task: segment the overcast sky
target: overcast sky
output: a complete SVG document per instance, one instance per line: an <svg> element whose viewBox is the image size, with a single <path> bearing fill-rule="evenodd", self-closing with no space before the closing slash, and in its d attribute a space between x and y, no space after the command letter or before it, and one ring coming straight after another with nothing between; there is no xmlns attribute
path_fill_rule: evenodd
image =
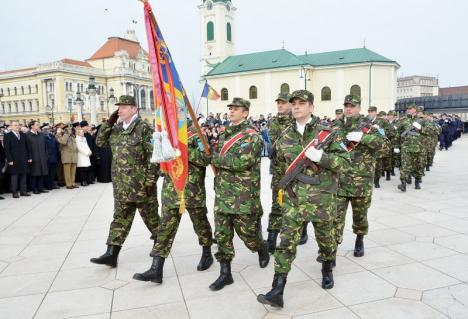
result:
<svg viewBox="0 0 468 319"><path fill-rule="evenodd" d="M468 43L467 39L468 23L468 1L459 0L252 0L233 0L233 5L238 8L235 27L236 53L240 54L281 48L283 39L287 50L297 54L310 53L362 47L365 41L367 48L396 61L402 66L398 75L420 75L439 76L441 86L468 85ZM87 59L111 36L123 36L128 28L135 29L143 47L147 49L143 18L143 5L136 0L23 0L19 1L2 1L0 16L1 35L0 70L32 66L65 58ZM203 0L150 0L158 21L183 81L193 97L200 94L198 84L200 69L200 38L198 6Z"/></svg>

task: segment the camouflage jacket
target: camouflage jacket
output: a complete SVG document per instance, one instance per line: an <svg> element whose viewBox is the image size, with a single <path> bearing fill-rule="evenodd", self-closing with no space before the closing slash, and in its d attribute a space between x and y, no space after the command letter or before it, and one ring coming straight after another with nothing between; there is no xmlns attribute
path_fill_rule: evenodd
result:
<svg viewBox="0 0 468 319"><path fill-rule="evenodd" d="M138 116L125 131L122 123L115 124L112 128L108 123L103 123L97 137L96 143L98 147L110 147L112 151L112 162L111 173L114 190L114 198L119 201L130 202L138 202L145 201L147 197L145 190L145 186L151 186L156 187L158 176L159 165L150 163L150 159L152 155L152 131L148 124L143 121Z"/></svg>
<svg viewBox="0 0 468 319"><path fill-rule="evenodd" d="M272 161L273 169L273 173L271 185L273 189L278 183L282 176L282 172L277 161L276 150L276 144L278 140L288 127L289 127L293 124L294 120L290 114L285 115L283 114L279 114L273 118L269 125L269 132L271 141L273 145L271 154L270 155L270 160Z"/></svg>
<svg viewBox="0 0 468 319"><path fill-rule="evenodd" d="M205 184L206 168L210 162L210 157L205 152L200 139L197 134L195 129L193 127L189 129L195 134L188 140L188 159L189 163L188 170L188 179L184 193L185 199L185 204L186 208L200 208L206 206L206 191ZM163 181L161 202L163 206L170 209L179 208L180 204L180 200L178 195L175 190L173 182L169 176L165 176Z"/></svg>
<svg viewBox="0 0 468 319"><path fill-rule="evenodd" d="M397 147L398 135L398 120L395 120L392 122L387 121L389 126L390 126L390 130L392 131L393 137L390 137L390 141L391 141L393 147Z"/></svg>
<svg viewBox="0 0 468 319"><path fill-rule="evenodd" d="M244 121L238 125L226 127L225 131L220 134L217 149L213 152L211 164L216 168L217 172L214 180L215 198L215 213L232 214L256 214L261 206L260 201L260 171L261 155L263 144L258 132L251 134L245 133L243 138L238 141L223 155L219 153L225 143L237 134L241 132L245 132L250 129L254 129L248 121Z"/></svg>
<svg viewBox="0 0 468 319"><path fill-rule="evenodd" d="M390 149L390 142L378 130L373 128L366 134L364 134L359 144L350 152L351 166L343 173L339 177L339 188L338 195L346 197L363 197L372 192L373 182L376 160L375 153L384 150ZM361 115L359 116L346 118L340 132L341 135L344 139L348 133L355 132L363 121L368 121L365 117Z"/></svg>
<svg viewBox="0 0 468 319"><path fill-rule="evenodd" d="M424 133L424 127L420 130L416 130L413 126L413 122L417 122L423 126L423 121L419 118L408 115L399 121L397 131L397 140L398 148L400 148L401 152L418 153L423 151L423 138L422 133Z"/></svg>
<svg viewBox="0 0 468 319"><path fill-rule="evenodd" d="M330 196L324 196L324 193L332 194L336 194L338 190L338 173L343 172L350 166L349 153L340 146L342 139L339 135L333 142L323 149L324 151L321 159L317 164L319 170L315 171L310 167L305 167L302 172L310 182L306 183L297 179L291 183L291 188L297 199L297 203L299 207L306 208L300 210L306 212L314 212L317 205L322 205L324 200L329 200ZM283 176L289 166L312 140L316 138L321 131L330 129L320 124L319 117L313 116L310 122L306 125L303 136L297 130L297 126L295 122L279 140L277 145L278 151L278 161L281 165ZM286 191L284 194L290 201L292 196ZM328 216L317 216L326 220Z"/></svg>

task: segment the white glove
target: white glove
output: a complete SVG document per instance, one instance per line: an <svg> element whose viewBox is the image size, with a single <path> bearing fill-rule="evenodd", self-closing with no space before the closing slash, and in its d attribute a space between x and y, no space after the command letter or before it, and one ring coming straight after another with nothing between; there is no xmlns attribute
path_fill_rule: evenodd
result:
<svg viewBox="0 0 468 319"><path fill-rule="evenodd" d="M361 141L363 134L363 132L352 132L347 134L346 138L348 141L359 142Z"/></svg>
<svg viewBox="0 0 468 319"><path fill-rule="evenodd" d="M372 125L373 128L380 129L380 126L376 124Z"/></svg>
<svg viewBox="0 0 468 319"><path fill-rule="evenodd" d="M323 150L317 150L315 147L311 146L305 151L304 155L312 161L315 162L319 162L321 159L323 154Z"/></svg>
<svg viewBox="0 0 468 319"><path fill-rule="evenodd" d="M400 153L400 149L398 148L394 148L394 152L395 154L399 154Z"/></svg>
<svg viewBox="0 0 468 319"><path fill-rule="evenodd" d="M422 127L421 124L420 124L417 122L413 122L412 125L414 127L418 130L421 130Z"/></svg>

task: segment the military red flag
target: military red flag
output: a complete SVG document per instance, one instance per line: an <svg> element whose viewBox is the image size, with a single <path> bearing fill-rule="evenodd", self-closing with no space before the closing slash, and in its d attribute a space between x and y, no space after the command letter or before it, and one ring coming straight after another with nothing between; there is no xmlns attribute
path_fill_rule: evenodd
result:
<svg viewBox="0 0 468 319"><path fill-rule="evenodd" d="M181 211L185 210L183 195L188 176L188 157L187 116L187 97L179 76L168 48L165 42L160 29L157 23L151 6L147 0L141 0L144 4L144 9L145 23L149 49L148 51L151 68L151 72L154 89L154 95L156 124L155 133L153 136L154 144L154 149L152 161L160 163L161 170L169 175L173 182L176 190L181 197Z"/></svg>

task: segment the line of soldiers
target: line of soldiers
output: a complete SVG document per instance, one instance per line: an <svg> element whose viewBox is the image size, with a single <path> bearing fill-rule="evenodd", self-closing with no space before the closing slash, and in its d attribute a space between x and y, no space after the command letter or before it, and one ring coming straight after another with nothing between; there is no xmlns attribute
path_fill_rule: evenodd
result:
<svg viewBox="0 0 468 319"><path fill-rule="evenodd" d="M263 211L260 200L260 166L263 143L258 131L247 121L251 102L241 98L235 98L228 104L231 123L219 137L219 141L208 155L195 129L190 126L188 143L189 155L189 177L184 196L185 204L202 248L202 255L196 270L207 270L213 263L211 245L216 241L218 247L215 257L220 264L220 275L208 288L218 290L234 282L231 271L231 263L235 255L233 240L235 232L251 251L258 254L259 265L262 269L268 265L271 252L275 260L275 271L271 291L257 296L259 302L283 308L283 294L291 264L295 258L297 245L307 241L307 224L312 223L319 251L317 261L322 263L322 287L327 290L334 287L333 270L336 265L337 246L342 242L347 208L351 202L353 217L353 231L356 235L354 257L364 257L364 237L368 232L367 211L371 204L373 189L382 171L392 173L396 162L401 161L402 186L406 184L409 173L420 181L420 166L404 164L415 159L413 137L429 134L433 125L412 107L408 109L408 116L395 125L391 114L388 122L382 120L383 114L376 115L376 108L370 108L368 117L361 115L360 97L349 95L345 97L343 117L334 121L332 126L325 126L314 114L314 95L306 90L298 90L289 95L280 94L277 99L278 113L269 126L273 145L270 156L273 169L272 187L273 195L272 209L269 216L267 241L263 240L261 222ZM116 267L120 250L130 230L137 208L150 232L154 244L151 254L153 258L150 268L144 272L135 274L133 279L162 283L164 263L170 252L181 218L179 211L180 199L169 176L164 176L162 195L162 212L159 218L156 191L159 166L150 162L152 129L139 118L134 97L122 96L117 103L119 107L102 126L97 138L97 146L111 145L113 155L112 176L114 191L114 217L110 227L106 252L100 257L92 258L91 262ZM211 164L215 172L214 239L207 215L205 182L206 168ZM286 186L282 184L293 168L297 172ZM424 158L431 158L432 153L426 152ZM281 241L277 247L278 235Z"/></svg>

